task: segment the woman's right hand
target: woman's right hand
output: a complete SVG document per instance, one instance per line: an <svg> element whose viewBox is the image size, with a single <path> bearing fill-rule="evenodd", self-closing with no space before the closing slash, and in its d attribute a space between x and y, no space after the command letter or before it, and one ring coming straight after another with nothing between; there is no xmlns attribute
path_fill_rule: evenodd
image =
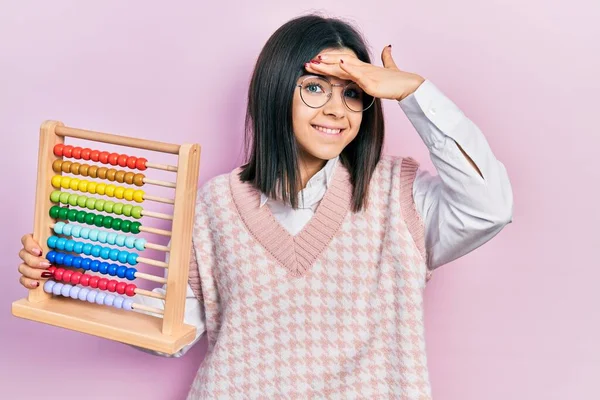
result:
<svg viewBox="0 0 600 400"><path fill-rule="evenodd" d="M19 265L18 270L22 275L19 280L22 285L28 289L36 289L40 284L40 280L44 280L52 276L51 272L47 271L47 268L51 266L48 260L43 257L40 245L33 239L32 234L26 234L21 239L23 247L19 252L19 256L23 262Z"/></svg>

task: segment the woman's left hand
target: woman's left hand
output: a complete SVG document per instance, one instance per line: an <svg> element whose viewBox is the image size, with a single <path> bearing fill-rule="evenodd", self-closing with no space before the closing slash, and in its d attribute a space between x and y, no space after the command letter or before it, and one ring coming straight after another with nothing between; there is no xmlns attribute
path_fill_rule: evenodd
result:
<svg viewBox="0 0 600 400"><path fill-rule="evenodd" d="M391 46L387 46L383 49L381 57L384 67L377 66L362 61L352 54L335 52L327 52L319 54L314 60L320 63L309 62L305 64L306 72L334 76L341 79L354 81L368 94L376 98L402 100L411 94L426 80L419 75L400 70L396 65L391 54Z"/></svg>

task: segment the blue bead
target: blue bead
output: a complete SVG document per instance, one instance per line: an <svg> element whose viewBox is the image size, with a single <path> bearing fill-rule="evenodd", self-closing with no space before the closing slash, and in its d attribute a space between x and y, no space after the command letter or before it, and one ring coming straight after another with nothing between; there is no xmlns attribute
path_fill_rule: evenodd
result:
<svg viewBox="0 0 600 400"><path fill-rule="evenodd" d="M56 236L50 236L47 241L47 244L49 248L55 248L58 237Z"/></svg>
<svg viewBox="0 0 600 400"><path fill-rule="evenodd" d="M72 240L67 240L65 244L65 250L69 252L71 252L73 251L74 247L77 242L76 242Z"/></svg>
<svg viewBox="0 0 600 400"><path fill-rule="evenodd" d="M61 291L61 295L65 297L70 297L70 290L72 287L73 286L69 284L65 284L62 288Z"/></svg>
<svg viewBox="0 0 600 400"><path fill-rule="evenodd" d="M88 270L90 269L91 259L86 258L82 257L81 256L82 261L81 262L81 268L87 271Z"/></svg>
<svg viewBox="0 0 600 400"><path fill-rule="evenodd" d="M57 282L52 288L52 293L55 295L60 295L61 293L62 287L64 286L63 283Z"/></svg>
<svg viewBox="0 0 600 400"><path fill-rule="evenodd" d="M73 257L72 267L77 268L81 268L82 258L80 257Z"/></svg>
<svg viewBox="0 0 600 400"><path fill-rule="evenodd" d="M113 303L116 297L116 296L110 293L108 293L105 298L104 300L104 304L107 306L113 306Z"/></svg>
<svg viewBox="0 0 600 400"><path fill-rule="evenodd" d="M133 309L132 307L133 303L133 300L129 298L126 298L123 303L123 309L130 311L134 310Z"/></svg>
<svg viewBox="0 0 600 400"><path fill-rule="evenodd" d="M87 295L86 300L91 303L94 303L95 301L95 299L98 293L96 290L90 290L88 294Z"/></svg>
<svg viewBox="0 0 600 400"><path fill-rule="evenodd" d="M125 278L126 270L127 272L127 267L123 266L119 266L117 270L117 276L120 278Z"/></svg>
<svg viewBox="0 0 600 400"><path fill-rule="evenodd" d="M94 272L98 272L100 264L100 261L96 260L92 260L90 264L90 270Z"/></svg>
<svg viewBox="0 0 600 400"><path fill-rule="evenodd" d="M73 225L69 224L64 224L62 227L62 234L66 235L67 236L71 236L72 234L72 229Z"/></svg>
<svg viewBox="0 0 600 400"><path fill-rule="evenodd" d="M78 254L81 254L83 250L84 243L82 242L76 242L76 244L74 246L72 251Z"/></svg>
<svg viewBox="0 0 600 400"><path fill-rule="evenodd" d="M94 257L99 257L102 249L102 247L98 245L94 245L93 247L92 245L91 255Z"/></svg>
<svg viewBox="0 0 600 400"><path fill-rule="evenodd" d="M84 287L79 291L78 298L80 300L85 301L87 297L88 292L89 294L90 289L86 287Z"/></svg>
<svg viewBox="0 0 600 400"><path fill-rule="evenodd" d="M78 295L80 291L80 287L76 286L72 286L74 287L70 290L70 297L74 299L78 299Z"/></svg>
<svg viewBox="0 0 600 400"><path fill-rule="evenodd" d="M56 248L60 250L64 250L65 248L66 242L67 244L67 239L63 238L58 238L58 239L55 244Z"/></svg>
<svg viewBox="0 0 600 400"><path fill-rule="evenodd" d="M81 237L80 234L82 227L78 225L72 225L71 235L78 238Z"/></svg>
<svg viewBox="0 0 600 400"><path fill-rule="evenodd" d="M99 231L98 238L97 240L102 243L106 243L107 238L108 234L106 231Z"/></svg>
<svg viewBox="0 0 600 400"><path fill-rule="evenodd" d="M134 253L129 253L127 258L127 262L131 265L136 265L137 263L138 254Z"/></svg>
<svg viewBox="0 0 600 400"><path fill-rule="evenodd" d="M120 309L122 308L123 301L124 301L123 297L119 296L115 296L114 302L113 303L113 307Z"/></svg>
<svg viewBox="0 0 600 400"><path fill-rule="evenodd" d="M100 257L104 259L108 259L111 249L108 247L102 247L102 249L100 253Z"/></svg>
<svg viewBox="0 0 600 400"><path fill-rule="evenodd" d="M103 262L100 264L99 271L102 274L107 274L108 269L110 264L106 262Z"/></svg>
<svg viewBox="0 0 600 400"><path fill-rule="evenodd" d="M54 232L58 234L62 234L64 226L66 225L64 222L60 221L58 222L56 222L54 228Z"/></svg>
<svg viewBox="0 0 600 400"><path fill-rule="evenodd" d="M107 243L113 245L115 244L116 239L118 236L119 235L113 232L109 232L107 236Z"/></svg>
<svg viewBox="0 0 600 400"><path fill-rule="evenodd" d="M83 247L83 253L87 255L91 255L91 250L92 252L93 245L89 244L90 243L85 243Z"/></svg>
<svg viewBox="0 0 600 400"><path fill-rule="evenodd" d="M104 305L104 300L106 296L106 293L103 292L99 292L96 297L95 302L100 305Z"/></svg>
<svg viewBox="0 0 600 400"><path fill-rule="evenodd" d="M127 268L126 277L127 279L132 281L136 279L135 275L137 271L135 268Z"/></svg>
<svg viewBox="0 0 600 400"><path fill-rule="evenodd" d="M84 227L81 228L80 236L81 238L88 239L89 237L90 228Z"/></svg>
<svg viewBox="0 0 600 400"><path fill-rule="evenodd" d="M63 265L63 262L65 254L63 253L57 253L55 259L55 264L62 265Z"/></svg>
<svg viewBox="0 0 600 400"><path fill-rule="evenodd" d="M126 255L124 260L123 261L121 254L122 252L116 249L111 249L110 256L109 256L111 260L115 261L119 260L118 261L122 263L126 262Z"/></svg>
<svg viewBox="0 0 600 400"><path fill-rule="evenodd" d="M135 241L135 248L139 251L141 251L145 250L146 245L147 241L145 238L140 238Z"/></svg>
<svg viewBox="0 0 600 400"><path fill-rule="evenodd" d="M43 287L44 291L47 293L52 293L52 289L56 282L52 280L47 280L49 281L46 281Z"/></svg>
<svg viewBox="0 0 600 400"><path fill-rule="evenodd" d="M89 234L89 239L93 241L97 241L98 240L98 236L99 230L95 229L92 229Z"/></svg>
<svg viewBox="0 0 600 400"><path fill-rule="evenodd" d="M118 235L116 239L116 244L121 247L123 247L125 243L126 237L125 235L119 234Z"/></svg>
<svg viewBox="0 0 600 400"><path fill-rule="evenodd" d="M49 251L46 256L46 258L50 263L54 263L55 259L57 253L54 251Z"/></svg>
<svg viewBox="0 0 600 400"><path fill-rule="evenodd" d="M109 268L108 269L108 274L111 276L116 276L117 268L118 270L118 265L114 264L110 264Z"/></svg>
<svg viewBox="0 0 600 400"><path fill-rule="evenodd" d="M135 237L129 236L125 241L125 246L128 248L133 249L135 245L136 239Z"/></svg>
<svg viewBox="0 0 600 400"><path fill-rule="evenodd" d="M70 267L72 266L74 256L68 254L64 256L63 265Z"/></svg>

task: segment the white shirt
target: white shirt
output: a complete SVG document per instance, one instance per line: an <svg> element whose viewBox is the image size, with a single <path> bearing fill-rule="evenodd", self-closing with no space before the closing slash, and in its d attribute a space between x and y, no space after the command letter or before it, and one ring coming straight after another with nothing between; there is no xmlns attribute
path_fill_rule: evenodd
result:
<svg viewBox="0 0 600 400"><path fill-rule="evenodd" d="M430 80L425 80L416 91L398 103L429 150L431 159L438 174L434 175L419 168L413 186L413 194L416 207L425 224L425 241L430 269L434 269L466 254L490 240L507 224L512 222L513 196L511 185L504 165L496 159L480 129L450 100ZM270 199L262 193L260 206L269 206L274 217L293 235L297 234L313 215L329 184L334 166L339 160L339 156L328 161L322 169L309 179L306 186L299 194L299 208L295 210L278 200ZM195 341L173 356L181 356L200 338L204 328L202 306L188 285L185 312L185 323L199 327ZM135 300L157 308L164 308L164 301L148 297L139 297ZM464 156L458 147L457 142L482 172L483 179ZM153 290L165 294L164 287ZM157 352L148 351L156 354L165 355Z"/></svg>

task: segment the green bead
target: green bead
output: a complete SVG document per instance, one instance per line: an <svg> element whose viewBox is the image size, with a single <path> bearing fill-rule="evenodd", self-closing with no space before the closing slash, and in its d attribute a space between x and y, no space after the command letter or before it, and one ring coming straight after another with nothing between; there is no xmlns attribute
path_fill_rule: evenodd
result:
<svg viewBox="0 0 600 400"><path fill-rule="evenodd" d="M77 199L77 206L84 208L86 204L87 198L86 196L79 195L75 195Z"/></svg>
<svg viewBox="0 0 600 400"><path fill-rule="evenodd" d="M114 218L110 216L105 216L103 222L103 227L109 229L112 227L112 223Z"/></svg>
<svg viewBox="0 0 600 400"><path fill-rule="evenodd" d="M53 191L50 196L50 200L54 203L58 203L60 201L60 197L62 193L61 191Z"/></svg>
<svg viewBox="0 0 600 400"><path fill-rule="evenodd" d="M136 221L137 222L132 222L130 230L132 231L130 232L136 234L140 233L140 229L141 223Z"/></svg>
<svg viewBox="0 0 600 400"><path fill-rule="evenodd" d="M105 200L103 199L98 199L96 200L95 209L99 211L104 211L104 206Z"/></svg>
<svg viewBox="0 0 600 400"><path fill-rule="evenodd" d="M78 211L73 209L69 209L68 211L67 218L69 221L75 221L75 220L77 216Z"/></svg>
<svg viewBox="0 0 600 400"><path fill-rule="evenodd" d="M104 211L108 213L113 213L113 209L115 204L114 202L109 200L110 201L106 201L104 205Z"/></svg>
<svg viewBox="0 0 600 400"><path fill-rule="evenodd" d="M123 232L128 233L130 232L131 222L127 220L124 220L121 225L121 229Z"/></svg>
<svg viewBox="0 0 600 400"><path fill-rule="evenodd" d="M125 216L131 216L131 211L133 207L133 206L129 204L125 204L122 211Z"/></svg>
<svg viewBox="0 0 600 400"><path fill-rule="evenodd" d="M69 193L65 192L60 192L59 198L59 202L63 204L67 204L68 202L69 197Z"/></svg>
<svg viewBox="0 0 600 400"><path fill-rule="evenodd" d="M94 220L94 225L98 227L102 227L103 217L102 215L95 215Z"/></svg>
<svg viewBox="0 0 600 400"><path fill-rule="evenodd" d="M118 215L122 215L122 212L124 204L122 203L115 203L114 207L113 208L113 212Z"/></svg>
<svg viewBox="0 0 600 400"><path fill-rule="evenodd" d="M89 210L94 210L95 206L96 199L91 197L86 199L86 208L91 209Z"/></svg>
<svg viewBox="0 0 600 400"><path fill-rule="evenodd" d="M114 218L113 222L112 223L112 229L116 230L120 230L120 226L121 226L122 219L118 218Z"/></svg>
<svg viewBox="0 0 600 400"><path fill-rule="evenodd" d="M77 206L77 200L78 196L73 194L71 194L70 196L69 194L68 201L67 199L69 205L73 206Z"/></svg>
<svg viewBox="0 0 600 400"><path fill-rule="evenodd" d="M49 213L51 218L56 219L59 215L60 207L56 206L52 206Z"/></svg>
<svg viewBox="0 0 600 400"><path fill-rule="evenodd" d="M87 214L85 211L79 211L76 217L76 221L80 223L85 223L85 221Z"/></svg>
<svg viewBox="0 0 600 400"><path fill-rule="evenodd" d="M144 209L140 206L134 206L131 212L131 214L134 218L138 219L141 218L141 214L143 210Z"/></svg>
<svg viewBox="0 0 600 400"><path fill-rule="evenodd" d="M86 213L85 218L85 223L89 225L93 225L94 221L94 214L90 213Z"/></svg>
<svg viewBox="0 0 600 400"><path fill-rule="evenodd" d="M63 220L67 219L67 217L69 210L68 208L60 208L59 210L58 217L59 219L63 219Z"/></svg>

